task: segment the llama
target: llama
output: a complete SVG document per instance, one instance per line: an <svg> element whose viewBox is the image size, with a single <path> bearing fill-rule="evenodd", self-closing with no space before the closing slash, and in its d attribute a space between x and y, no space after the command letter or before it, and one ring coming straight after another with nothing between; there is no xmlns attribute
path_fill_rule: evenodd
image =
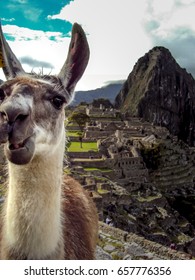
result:
<svg viewBox="0 0 195 280"><path fill-rule="evenodd" d="M0 85L0 143L4 145L4 152L7 160L8 170L8 183L6 199L3 208L0 229L0 245L1 259L16 259L20 260L29 259L94 259L98 227L98 220L96 208L91 198L78 182L68 176L63 179L63 164L65 141L64 121L65 117L64 108L72 99L75 86L85 70L89 57L89 49L85 34L80 25L74 23L72 31L72 35L67 58L58 76L47 75L43 76L26 74L19 61L14 54L5 39L0 26L0 52L2 52L2 65L7 81Z"/></svg>

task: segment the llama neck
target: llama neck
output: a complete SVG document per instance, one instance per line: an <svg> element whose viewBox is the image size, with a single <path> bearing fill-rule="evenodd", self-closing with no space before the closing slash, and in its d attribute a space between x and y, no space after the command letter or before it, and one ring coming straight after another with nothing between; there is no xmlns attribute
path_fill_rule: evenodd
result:
<svg viewBox="0 0 195 280"><path fill-rule="evenodd" d="M62 243L61 207L60 203L62 179L63 155L63 151L59 150L57 153L48 156L44 159L36 158L29 164L24 166L20 166L9 163L9 183L8 194L5 212L4 235L4 239L7 246L21 255L28 259L37 259L60 258L56 255L59 248L63 248Z"/></svg>

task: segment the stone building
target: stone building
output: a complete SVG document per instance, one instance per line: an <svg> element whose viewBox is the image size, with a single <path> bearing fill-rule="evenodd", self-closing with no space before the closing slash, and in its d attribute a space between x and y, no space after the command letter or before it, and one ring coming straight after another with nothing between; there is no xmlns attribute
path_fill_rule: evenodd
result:
<svg viewBox="0 0 195 280"><path fill-rule="evenodd" d="M114 119L116 116L118 111L112 108L105 108L101 103L99 108L94 107L90 104L91 105L87 106L86 110L86 114L91 117L102 117L107 118L105 117L109 118L113 117Z"/></svg>

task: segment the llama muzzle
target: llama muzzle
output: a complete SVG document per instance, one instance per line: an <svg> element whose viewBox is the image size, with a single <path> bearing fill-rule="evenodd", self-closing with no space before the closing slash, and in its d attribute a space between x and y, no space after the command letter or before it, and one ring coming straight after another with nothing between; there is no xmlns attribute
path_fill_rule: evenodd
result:
<svg viewBox="0 0 195 280"><path fill-rule="evenodd" d="M0 130L1 134L0 139L0 144L5 143L5 153L9 161L16 164L24 164L28 163L31 159L33 155L34 151L34 142L33 131L34 133L33 126L31 121L30 112L30 107L26 105L27 106L21 106L19 102L13 102L13 100L1 104L0 109Z"/></svg>

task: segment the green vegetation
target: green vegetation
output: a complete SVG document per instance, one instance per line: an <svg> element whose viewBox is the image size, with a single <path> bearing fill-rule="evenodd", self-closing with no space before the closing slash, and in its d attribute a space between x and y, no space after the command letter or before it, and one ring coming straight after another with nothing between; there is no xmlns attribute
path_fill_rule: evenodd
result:
<svg viewBox="0 0 195 280"><path fill-rule="evenodd" d="M97 146L97 142L83 142L82 145L82 149L81 146L80 142L70 142L67 146L67 151L70 152L84 152L93 151L97 152L98 150Z"/></svg>
<svg viewBox="0 0 195 280"><path fill-rule="evenodd" d="M107 190L101 189L99 189L97 190L100 195L103 195L109 193L109 191Z"/></svg>
<svg viewBox="0 0 195 280"><path fill-rule="evenodd" d="M157 235L166 236L168 235L164 232L164 231L159 229L158 231L153 231L152 233L157 236Z"/></svg>
<svg viewBox="0 0 195 280"><path fill-rule="evenodd" d="M75 111L69 116L68 117L68 121L71 122L76 122L80 128L81 130L86 124L86 123L90 121L90 117L85 113L77 111Z"/></svg>
<svg viewBox="0 0 195 280"><path fill-rule="evenodd" d="M154 170L158 169L160 162L160 155L162 147L161 148L161 143L156 143L158 144L154 144L150 147L146 147L146 146L141 147L140 152L141 150L141 156L142 156L147 168L150 169Z"/></svg>
<svg viewBox="0 0 195 280"><path fill-rule="evenodd" d="M70 168L64 168L64 174L67 175L71 175L72 173Z"/></svg>
<svg viewBox="0 0 195 280"><path fill-rule="evenodd" d="M83 132L79 131L70 131L72 130L66 132L66 134L67 137L76 137L83 136Z"/></svg>
<svg viewBox="0 0 195 280"><path fill-rule="evenodd" d="M120 254L117 254L117 251L122 251L123 249L123 243L122 243L114 237L108 234L107 237L108 238L99 238L97 242L97 243L100 247L105 249L106 244L107 245L110 245L116 248L114 250L111 254L112 258L116 260L120 260L121 258Z"/></svg>
<svg viewBox="0 0 195 280"><path fill-rule="evenodd" d="M177 243L183 243L188 242L192 240L191 237L183 233L182 233L176 237L178 238L176 239Z"/></svg>
<svg viewBox="0 0 195 280"><path fill-rule="evenodd" d="M99 182L109 182L107 179L107 178L99 176L93 176L96 181Z"/></svg>
<svg viewBox="0 0 195 280"><path fill-rule="evenodd" d="M67 118L65 121L65 125L67 129L68 132L68 128L69 129L73 126L77 126L79 125L75 122L69 122Z"/></svg>
<svg viewBox="0 0 195 280"><path fill-rule="evenodd" d="M189 222L187 221L180 221L182 222L178 223L179 227L183 227L184 228L188 226L189 224Z"/></svg>
<svg viewBox="0 0 195 280"><path fill-rule="evenodd" d="M123 258L121 256L114 252L112 252L111 255L114 261L115 260L121 260Z"/></svg>
<svg viewBox="0 0 195 280"><path fill-rule="evenodd" d="M112 170L111 169L103 168L96 168L91 167L87 168L84 168L85 171L94 171L107 172L111 172Z"/></svg>

